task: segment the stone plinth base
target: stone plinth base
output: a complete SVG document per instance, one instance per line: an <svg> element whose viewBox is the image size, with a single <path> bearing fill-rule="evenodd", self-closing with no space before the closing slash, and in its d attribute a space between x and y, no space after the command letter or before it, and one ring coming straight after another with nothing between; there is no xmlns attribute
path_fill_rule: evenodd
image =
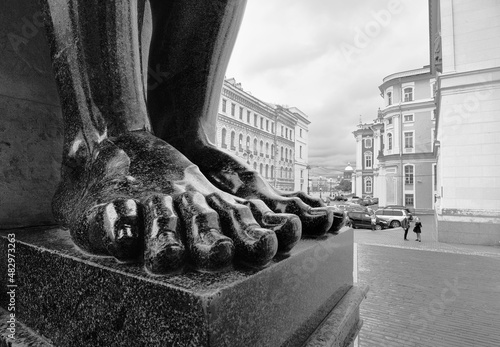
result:
<svg viewBox="0 0 500 347"><path fill-rule="evenodd" d="M15 306L16 320L22 322L46 341L58 346L310 346L349 346L360 327L359 306L366 290L352 286L353 254L353 232L349 229L321 240L302 240L287 258L276 258L268 268L256 270L236 266L230 271L215 274L187 271L182 274L161 277L147 274L140 266L118 264L111 258L98 258L82 254L73 245L67 232L59 229L11 230L15 235L16 286ZM7 295L7 260L8 231L1 231L0 239L1 306L7 310L10 299Z"/></svg>

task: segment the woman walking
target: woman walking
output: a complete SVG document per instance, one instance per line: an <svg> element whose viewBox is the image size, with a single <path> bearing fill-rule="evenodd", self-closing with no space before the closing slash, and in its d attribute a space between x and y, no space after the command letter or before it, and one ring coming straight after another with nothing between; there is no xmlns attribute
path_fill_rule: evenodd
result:
<svg viewBox="0 0 500 347"><path fill-rule="evenodd" d="M421 242L421 231L422 225L419 218L417 216L415 220L415 225L413 231L417 234L417 238L416 241Z"/></svg>

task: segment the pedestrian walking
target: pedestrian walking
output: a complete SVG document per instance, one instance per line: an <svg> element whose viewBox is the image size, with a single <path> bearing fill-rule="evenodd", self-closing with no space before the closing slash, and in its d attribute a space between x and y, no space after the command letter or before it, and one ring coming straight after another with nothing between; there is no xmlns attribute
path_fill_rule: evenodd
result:
<svg viewBox="0 0 500 347"><path fill-rule="evenodd" d="M419 218L417 216L415 220L415 225L413 229L413 231L417 234L417 238L416 241L421 242L421 231L422 225Z"/></svg>
<svg viewBox="0 0 500 347"><path fill-rule="evenodd" d="M404 218L401 224L401 226L404 230L404 240L406 241L410 241L407 238L408 231L410 227L410 223L408 218Z"/></svg>

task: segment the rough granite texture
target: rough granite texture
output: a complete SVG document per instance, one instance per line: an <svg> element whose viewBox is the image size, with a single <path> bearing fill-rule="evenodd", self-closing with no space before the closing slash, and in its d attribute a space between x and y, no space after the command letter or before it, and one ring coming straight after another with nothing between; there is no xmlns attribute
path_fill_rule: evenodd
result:
<svg viewBox="0 0 500 347"><path fill-rule="evenodd" d="M56 86L52 70L48 45L40 15L41 13L37 1L23 0L5 0L1 6L0 17L0 192L0 229L31 225L54 224L50 203L59 180L62 152L63 128L62 118Z"/></svg>
<svg viewBox="0 0 500 347"><path fill-rule="evenodd" d="M117 264L113 259L88 256L76 249L65 230L44 228L40 230L16 230L16 266L18 287L17 308L18 318L35 331L59 346L172 346L301 346L352 285L353 234L351 230L319 240L302 240L286 259L275 259L269 267L259 270L236 267L229 271L217 274L186 271L182 274L161 277L149 275L140 266ZM6 232L0 232L0 259L6 259ZM0 262L0 277L6 278L6 262ZM0 301L5 308L5 284L2 283Z"/></svg>

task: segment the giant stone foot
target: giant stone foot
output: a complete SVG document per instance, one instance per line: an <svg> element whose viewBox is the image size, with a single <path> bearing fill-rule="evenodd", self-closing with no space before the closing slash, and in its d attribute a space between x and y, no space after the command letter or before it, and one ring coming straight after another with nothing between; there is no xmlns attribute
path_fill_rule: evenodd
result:
<svg viewBox="0 0 500 347"><path fill-rule="evenodd" d="M112 256L123 262L143 262L147 270L153 273L162 274L180 270L186 262L200 271L215 271L230 266L235 260L257 267L266 266L279 250L286 253L297 243L301 235L301 224L295 215L274 213L261 202L241 200L214 187L191 162L170 145L145 131L129 132L119 137L105 140L97 146L88 160L80 168L64 167L63 179L55 196L53 204L55 214L62 223L69 228L75 243L85 251L94 254Z"/></svg>
<svg viewBox="0 0 500 347"><path fill-rule="evenodd" d="M298 215L302 224L302 234L315 237L324 235L328 232L337 232L345 223L345 214L332 206L326 206L321 200L309 196L301 192L287 194L276 190L259 174L251 169L239 159L228 154L209 144L199 142L185 148L184 152L190 160L196 164L207 178L219 189L247 200L257 199L263 201L273 212Z"/></svg>

